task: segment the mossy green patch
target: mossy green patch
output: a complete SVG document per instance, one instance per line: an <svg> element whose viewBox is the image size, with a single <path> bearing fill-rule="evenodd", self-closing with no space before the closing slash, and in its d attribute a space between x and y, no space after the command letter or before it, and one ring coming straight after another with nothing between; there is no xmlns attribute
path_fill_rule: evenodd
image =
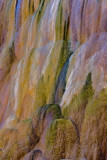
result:
<svg viewBox="0 0 107 160"><path fill-rule="evenodd" d="M87 150L85 154L89 159L94 159L95 156L95 159L105 159L106 155L107 141L106 135L107 135L107 101L107 90L105 89L101 91L100 94L95 97L91 99L90 100L87 105L85 111L84 121L83 122L81 132L81 144L85 146L83 147L87 146L90 152L90 153ZM91 153L91 155L89 154Z"/></svg>
<svg viewBox="0 0 107 160"><path fill-rule="evenodd" d="M56 21L55 30L56 28L56 40L64 39L63 38L63 14L62 1L60 1L57 12Z"/></svg>
<svg viewBox="0 0 107 160"><path fill-rule="evenodd" d="M52 160L58 160L62 158L66 158L65 157L67 151L72 149L72 148L76 142L77 140L77 136L75 128L71 121L67 119L57 119L53 121L50 126L47 132L46 139L47 155L48 153L49 152L52 157ZM70 158L70 156L67 157Z"/></svg>
<svg viewBox="0 0 107 160"><path fill-rule="evenodd" d="M99 114L107 112L107 89L103 89L100 93L100 94L95 97L89 101L89 102L86 109L85 119L89 118L91 116L95 116L97 113L97 111L98 113L100 109L100 113Z"/></svg>
<svg viewBox="0 0 107 160"><path fill-rule="evenodd" d="M91 77L91 73L89 73L87 77L86 82L80 93L74 96L69 106L66 107L63 111L63 113L65 117L69 117L70 113L71 115L71 109L72 111L73 112L78 112L85 109L86 107L86 106L90 100L93 96L94 95L94 91L92 85Z"/></svg>
<svg viewBox="0 0 107 160"><path fill-rule="evenodd" d="M35 101L34 110L38 108L36 107L42 106L46 104L46 92L45 94L46 90L46 87L44 82L44 78L45 77L41 76L36 86L35 93Z"/></svg>
<svg viewBox="0 0 107 160"><path fill-rule="evenodd" d="M32 125L33 129L32 127L32 138L37 137L39 138L43 132L46 127L48 127L48 125L50 125L53 120L62 118L62 115L61 110L59 105L53 104L49 104L38 108L33 116ZM47 125L47 126L45 125L46 123Z"/></svg>
<svg viewBox="0 0 107 160"><path fill-rule="evenodd" d="M58 70L59 59L60 55L63 42L62 39L61 41L57 41L57 43L55 43L51 52L49 59L48 64L45 71L44 76L44 80L46 88L46 94L45 92L46 96L46 103L54 103L55 88L57 79L58 78L58 74L56 74L57 72L60 73L58 72L59 68Z"/></svg>
<svg viewBox="0 0 107 160"><path fill-rule="evenodd" d="M61 110L59 105L55 104L49 104L44 106L43 106L39 108L37 112L37 116L40 118L41 117L44 121L44 118L50 114L51 112L53 121L55 119L62 118L62 115Z"/></svg>
<svg viewBox="0 0 107 160"><path fill-rule="evenodd" d="M32 119L26 119L21 122L25 123L31 123Z"/></svg>

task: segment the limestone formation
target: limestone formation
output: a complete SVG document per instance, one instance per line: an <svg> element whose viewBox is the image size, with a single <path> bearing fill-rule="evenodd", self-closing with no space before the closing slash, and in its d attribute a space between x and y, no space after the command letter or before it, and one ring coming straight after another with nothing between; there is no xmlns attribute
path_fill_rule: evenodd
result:
<svg viewBox="0 0 107 160"><path fill-rule="evenodd" d="M59 160L63 159L80 160L107 160L107 0L0 0L0 160Z"/></svg>

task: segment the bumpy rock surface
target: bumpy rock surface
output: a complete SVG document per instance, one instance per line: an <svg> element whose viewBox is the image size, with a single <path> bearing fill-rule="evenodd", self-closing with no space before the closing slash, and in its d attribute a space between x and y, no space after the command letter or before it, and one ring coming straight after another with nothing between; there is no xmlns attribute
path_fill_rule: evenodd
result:
<svg viewBox="0 0 107 160"><path fill-rule="evenodd" d="M80 160L107 160L107 0L7 0L0 0L0 160L59 160L63 159Z"/></svg>

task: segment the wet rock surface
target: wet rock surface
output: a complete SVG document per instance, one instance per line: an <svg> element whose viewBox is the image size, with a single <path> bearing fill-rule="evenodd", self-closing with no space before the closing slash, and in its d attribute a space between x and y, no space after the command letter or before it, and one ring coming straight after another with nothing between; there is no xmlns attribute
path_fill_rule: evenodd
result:
<svg viewBox="0 0 107 160"><path fill-rule="evenodd" d="M1 0L0 3L0 160L56 160L64 159L79 160L107 160L107 1L105 0L7 0Z"/></svg>

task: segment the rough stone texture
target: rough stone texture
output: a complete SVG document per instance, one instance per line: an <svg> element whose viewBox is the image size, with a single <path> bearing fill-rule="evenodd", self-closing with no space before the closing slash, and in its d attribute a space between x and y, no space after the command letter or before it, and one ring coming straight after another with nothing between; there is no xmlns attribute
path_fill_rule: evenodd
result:
<svg viewBox="0 0 107 160"><path fill-rule="evenodd" d="M7 0L1 0L0 3L0 160L55 160L65 159L78 160L107 160L107 1L105 0Z"/></svg>

